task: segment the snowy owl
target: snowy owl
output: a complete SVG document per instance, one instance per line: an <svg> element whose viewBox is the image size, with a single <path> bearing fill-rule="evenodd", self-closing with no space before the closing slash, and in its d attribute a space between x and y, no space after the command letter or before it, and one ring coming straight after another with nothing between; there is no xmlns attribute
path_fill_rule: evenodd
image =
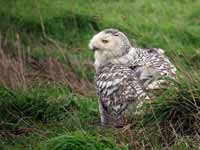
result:
<svg viewBox="0 0 200 150"><path fill-rule="evenodd" d="M174 79L176 78L176 70L175 68L164 54L164 50L155 48L149 49L142 49L133 47L130 43L126 35L118 30L114 29L106 29L95 35L91 40L89 44L89 48L93 50L95 54L96 83L97 93L99 97L99 108L101 116L101 121L103 124L108 122L112 119L118 126L122 120L122 115L127 108L129 104L138 100L140 103L144 100L149 98L147 95L146 90L159 88L161 83L165 82L165 80L158 80L162 77L168 77Z"/></svg>

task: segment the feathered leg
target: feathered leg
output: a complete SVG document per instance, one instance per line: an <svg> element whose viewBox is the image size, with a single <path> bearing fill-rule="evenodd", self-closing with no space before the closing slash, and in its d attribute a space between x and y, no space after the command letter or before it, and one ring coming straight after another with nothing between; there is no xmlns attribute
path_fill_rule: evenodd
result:
<svg viewBox="0 0 200 150"><path fill-rule="evenodd" d="M103 107L101 102L100 97L98 101L99 103L99 108L101 123L101 125L107 125L108 123L108 116Z"/></svg>
<svg viewBox="0 0 200 150"><path fill-rule="evenodd" d="M132 139L131 128L130 130L131 124L126 124L128 123L125 119L125 115L123 114L121 114L120 117L118 115L118 119L115 121L114 126L114 130L116 141L118 148L122 147L120 146L125 146L125 142L126 143L128 139Z"/></svg>

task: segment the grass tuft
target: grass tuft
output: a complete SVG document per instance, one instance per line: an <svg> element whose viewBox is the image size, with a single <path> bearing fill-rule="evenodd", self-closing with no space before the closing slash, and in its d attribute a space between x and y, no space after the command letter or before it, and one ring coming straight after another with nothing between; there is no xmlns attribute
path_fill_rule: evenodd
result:
<svg viewBox="0 0 200 150"><path fill-rule="evenodd" d="M79 149L84 150L111 150L116 149L115 143L113 143L113 139L106 138L102 136L96 136L89 134L85 132L73 132L75 133L70 133L66 135L63 135L50 139L42 144L43 145L41 149L44 150L50 149L51 150L81 150Z"/></svg>
<svg viewBox="0 0 200 150"><path fill-rule="evenodd" d="M200 135L200 130L199 126L200 122L199 118L200 118L199 114L200 110L200 92L199 83L194 80L193 82L184 81L176 82L165 91L164 91L162 95L155 100L150 103L149 103L144 106L145 112L141 124L143 127L146 126L157 126L159 129L161 133L163 139L161 140L167 141L168 145L173 143L181 136L189 136Z"/></svg>

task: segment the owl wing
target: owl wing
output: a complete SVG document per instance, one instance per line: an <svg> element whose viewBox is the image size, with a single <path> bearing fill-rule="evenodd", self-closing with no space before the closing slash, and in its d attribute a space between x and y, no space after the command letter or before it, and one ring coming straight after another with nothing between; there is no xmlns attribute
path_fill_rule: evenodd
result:
<svg viewBox="0 0 200 150"><path fill-rule="evenodd" d="M129 103L135 102L138 100L148 99L148 97L138 79L135 75L135 74L134 70L130 69L130 68L123 65L115 65L109 64L100 69L96 76L96 83L97 93L100 99L100 101L103 107L109 114L117 116L124 112L128 106Z"/></svg>
<svg viewBox="0 0 200 150"><path fill-rule="evenodd" d="M164 54L164 51L161 49L151 48L153 49L148 49L144 51L144 55L145 59L144 57L145 62L148 62L147 66L152 67L150 68L154 69L162 76L168 77L174 79L176 78L176 69L175 67Z"/></svg>
<svg viewBox="0 0 200 150"><path fill-rule="evenodd" d="M137 76L146 88L149 84L153 83L153 82L158 80L158 78L163 77L168 77L172 79L176 79L176 69L175 67L164 54L164 50L160 49L153 48L151 49L141 49L137 48L132 62L134 62L128 67L130 67L135 70ZM156 87L155 89L157 89L158 85L157 87L156 85L161 83L159 80L156 84L154 83ZM161 82L164 83L168 82L165 80L166 81L162 80L165 82Z"/></svg>

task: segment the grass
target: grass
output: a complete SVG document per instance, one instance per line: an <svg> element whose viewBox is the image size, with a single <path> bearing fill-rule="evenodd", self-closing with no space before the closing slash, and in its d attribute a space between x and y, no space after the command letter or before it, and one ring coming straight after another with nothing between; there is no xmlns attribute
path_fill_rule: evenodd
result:
<svg viewBox="0 0 200 150"><path fill-rule="evenodd" d="M68 150L72 150L70 149L77 150L81 149L86 150L91 149L106 150L104 149L109 150L116 149L116 146L112 139L111 140L104 138L106 137L93 136L86 133L75 132L75 133L67 135L60 136L55 138L51 139L45 143L44 142L44 146L42 149L55 149L61 150L59 149Z"/></svg>
<svg viewBox="0 0 200 150"><path fill-rule="evenodd" d="M200 42L200 32L199 28L200 22L200 1L196 0L190 0L164 1L154 0L150 1L146 0L132 0L105 1L79 0L75 1L71 0L66 1L62 0L53 1L47 0L36 0L32 1L20 0L5 2L0 0L0 73L0 119L0 149L46 149L50 147L52 149L81 149L116 149L116 146L113 132L111 128L102 128L100 125L97 101L93 80L94 76L93 59L93 54L88 48L88 43L91 37L97 32L106 28L116 28L126 33L132 43L140 47L159 47L164 49L167 56L169 56L178 69L178 73L179 79L176 84L165 91L154 101L144 107L145 116L134 116L133 129L132 128L133 139L126 141L121 149L198 149L199 145L199 104L200 94L199 90Z"/></svg>

